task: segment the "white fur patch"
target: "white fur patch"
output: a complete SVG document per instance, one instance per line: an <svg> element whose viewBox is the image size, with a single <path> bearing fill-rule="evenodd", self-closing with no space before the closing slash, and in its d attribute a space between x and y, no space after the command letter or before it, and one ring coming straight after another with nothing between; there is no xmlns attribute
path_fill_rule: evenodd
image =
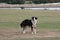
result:
<svg viewBox="0 0 60 40"><path fill-rule="evenodd" d="M34 33L36 34L36 29L34 29Z"/></svg>
<svg viewBox="0 0 60 40"><path fill-rule="evenodd" d="M36 27L37 21L34 17L34 20L32 20L32 24L34 25L31 26Z"/></svg>
<svg viewBox="0 0 60 40"><path fill-rule="evenodd" d="M34 25L32 25L34 34L36 34L36 28L37 20L35 18L32 20L32 24ZM32 34L33 34L33 33L32 32Z"/></svg>
<svg viewBox="0 0 60 40"><path fill-rule="evenodd" d="M24 29L23 34L25 34L26 33Z"/></svg>

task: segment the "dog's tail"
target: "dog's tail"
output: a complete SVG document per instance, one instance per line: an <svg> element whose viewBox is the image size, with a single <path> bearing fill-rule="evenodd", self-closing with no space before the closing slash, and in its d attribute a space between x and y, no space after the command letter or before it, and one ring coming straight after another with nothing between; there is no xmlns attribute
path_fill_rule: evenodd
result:
<svg viewBox="0 0 60 40"><path fill-rule="evenodd" d="M20 27L22 28L23 27L21 22Z"/></svg>

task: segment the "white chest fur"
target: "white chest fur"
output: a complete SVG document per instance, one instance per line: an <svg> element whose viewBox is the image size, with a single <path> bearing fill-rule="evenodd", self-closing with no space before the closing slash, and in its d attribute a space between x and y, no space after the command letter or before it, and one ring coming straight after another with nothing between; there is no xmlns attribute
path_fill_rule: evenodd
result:
<svg viewBox="0 0 60 40"><path fill-rule="evenodd" d="M37 21L35 18L32 20L32 24L34 25L31 26L36 27Z"/></svg>

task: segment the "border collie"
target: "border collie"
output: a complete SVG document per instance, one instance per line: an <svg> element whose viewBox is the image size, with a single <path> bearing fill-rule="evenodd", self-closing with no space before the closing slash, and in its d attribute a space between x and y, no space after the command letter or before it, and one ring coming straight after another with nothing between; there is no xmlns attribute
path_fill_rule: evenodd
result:
<svg viewBox="0 0 60 40"><path fill-rule="evenodd" d="M25 30L28 25L31 29L32 35L33 33L36 34L36 27L37 21L37 17L32 17L31 20L27 19L23 20L20 25L21 27L22 29L23 27L23 34L25 34Z"/></svg>

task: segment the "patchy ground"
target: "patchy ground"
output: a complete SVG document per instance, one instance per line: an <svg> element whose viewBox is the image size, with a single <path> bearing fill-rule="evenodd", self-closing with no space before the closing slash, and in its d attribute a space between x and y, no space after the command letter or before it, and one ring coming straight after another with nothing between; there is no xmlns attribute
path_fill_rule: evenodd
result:
<svg viewBox="0 0 60 40"><path fill-rule="evenodd" d="M15 29L11 28L12 29L8 28L0 28L0 40L14 40L22 38L22 39L27 38L36 38L49 37L60 37L60 31L54 30L55 31L51 30L45 30L43 29L37 30L37 34L36 35L32 34L31 34L30 30L26 29L29 30L25 33L27 34L22 34L20 29L20 32L19 29Z"/></svg>

